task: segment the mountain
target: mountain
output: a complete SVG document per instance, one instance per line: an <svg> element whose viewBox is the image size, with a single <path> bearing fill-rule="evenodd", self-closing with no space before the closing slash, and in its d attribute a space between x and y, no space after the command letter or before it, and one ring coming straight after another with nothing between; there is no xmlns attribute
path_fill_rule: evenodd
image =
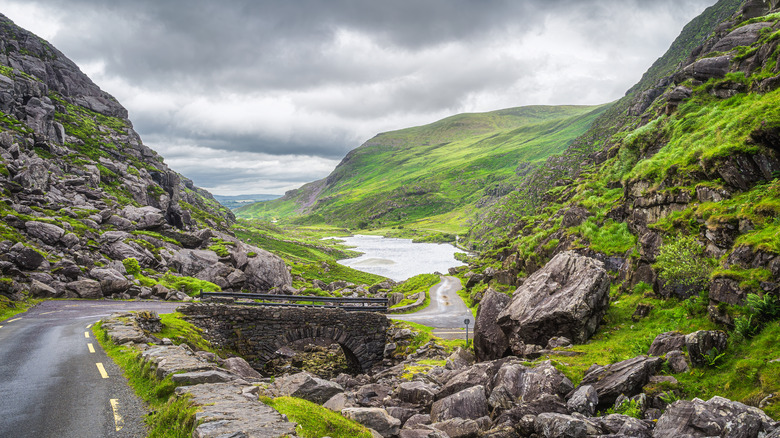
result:
<svg viewBox="0 0 780 438"><path fill-rule="evenodd" d="M143 143L127 118L127 110L85 76L73 62L51 45L0 15L0 186L2 190L0 233L0 301L17 300L28 294L37 297L129 298L133 297L186 298L174 290L227 289L265 290L291 285L291 276L281 259L261 249L243 243L232 236L233 214L190 180L171 170L157 153Z"/></svg>
<svg viewBox="0 0 780 438"><path fill-rule="evenodd" d="M326 223L359 228L387 226L426 221L434 228L464 231L475 210L494 201L512 190L534 166L552 154L562 152L576 138L586 131L596 117L607 109L608 105L598 106L533 106L507 109L485 113L456 115L428 125L379 134L348 154L328 177L287 193L278 200L245 206L236 210L236 215L243 218L284 219L296 218L296 223Z"/></svg>
<svg viewBox="0 0 780 438"><path fill-rule="evenodd" d="M533 310L554 308L540 293L529 298L526 292L550 279L561 283L593 277L577 267L598 266L611 276L604 307L594 301L571 306L605 310L590 322L604 326L565 360L568 374L579 378L595 361L613 363L647 353L651 342L663 333L715 333L723 342L706 346L707 360L695 363L691 373L663 371L674 376L676 393L689 397L725 396L762 409L777 419L780 404L768 402L780 389L776 365L767 358L780 355L776 341L780 328L780 98L780 10L776 2L750 1L740 3L721 1L687 27L673 53L668 53L626 97L609 108L563 155L552 157L521 182L521 186L497 208L487 212L482 226L471 229L484 249L463 275L473 303L497 291L516 292L507 307L490 310L503 330L522 307L519 298L534 299ZM528 327L557 329L565 317L561 315L555 324L530 320ZM544 291L550 295L569 286L553 285ZM652 384L642 389L651 398ZM728 12L723 22L716 19Z"/></svg>
<svg viewBox="0 0 780 438"><path fill-rule="evenodd" d="M222 205L232 210L234 210L242 206L257 202L272 200L279 198L279 195L262 194L248 194L246 195L235 195L231 196L225 195L213 195L214 198Z"/></svg>

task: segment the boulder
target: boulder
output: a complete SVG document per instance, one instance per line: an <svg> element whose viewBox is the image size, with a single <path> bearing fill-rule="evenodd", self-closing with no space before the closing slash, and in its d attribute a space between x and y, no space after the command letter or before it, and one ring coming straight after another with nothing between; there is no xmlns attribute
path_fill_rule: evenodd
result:
<svg viewBox="0 0 780 438"><path fill-rule="evenodd" d="M601 261L568 251L557 255L544 267L530 276L515 292L508 307L498 315L498 323L511 342L516 341L527 344L546 345L550 338L557 336L564 336L578 343L586 342L595 331L608 306L610 278Z"/></svg>
<svg viewBox="0 0 780 438"><path fill-rule="evenodd" d="M321 405L327 401L336 394L344 391L343 387L333 382L315 377L308 373L303 372L297 374L276 379L274 386L274 391L280 396L289 396L304 399Z"/></svg>
<svg viewBox="0 0 780 438"><path fill-rule="evenodd" d="M431 417L432 421L437 422L455 418L474 419L489 415L487 399L485 395L485 389L482 385L477 385L454 394L433 403L431 410Z"/></svg>
<svg viewBox="0 0 780 438"><path fill-rule="evenodd" d="M258 255L248 259L246 266L243 270L246 276L246 284L251 288L258 290L269 290L275 287L292 286L292 277L283 260L277 256L256 247L254 252Z"/></svg>
<svg viewBox="0 0 780 438"><path fill-rule="evenodd" d="M500 388L505 388L510 395L516 400L530 400L538 398L543 394L547 394L563 397L574 389L572 382L552 365L550 361L546 361L532 368L527 367L517 363L506 363L499 370L495 377L494 382L493 393Z"/></svg>
<svg viewBox="0 0 780 438"><path fill-rule="evenodd" d="M240 357L232 357L224 360L222 367L234 374L250 382L262 379L262 375L250 366L246 360Z"/></svg>
<svg viewBox="0 0 780 438"><path fill-rule="evenodd" d="M498 316L507 306L511 300L509 296L489 288L487 291L478 308L474 329L474 350L478 361L487 361L501 358L509 354L509 343L506 336L497 322Z"/></svg>
<svg viewBox="0 0 780 438"><path fill-rule="evenodd" d="M731 32L721 39L712 47L711 52L727 52L739 46L750 46L759 39L761 30L767 27L771 27L773 25L768 22L760 22L746 25L738 28Z"/></svg>
<svg viewBox="0 0 780 438"><path fill-rule="evenodd" d="M690 367L688 362L685 357L685 356L681 350L675 350L667 353L666 357L667 363L671 371L676 374L685 372L689 371Z"/></svg>
<svg viewBox="0 0 780 438"><path fill-rule="evenodd" d="M617 414L610 414L600 419L601 428L610 434L622 437L643 438L650 438L654 435L652 426L644 421L629 416Z"/></svg>
<svg viewBox="0 0 780 438"><path fill-rule="evenodd" d="M685 336L685 343L690 360L694 366L702 366L707 365L707 360L706 356L718 355L722 353L726 350L728 343L728 335L722 331L709 331L701 330Z"/></svg>
<svg viewBox="0 0 780 438"><path fill-rule="evenodd" d="M729 70L732 57L732 55L725 55L701 59L686 67L683 70L687 75L701 81L706 81L712 78L723 78Z"/></svg>
<svg viewBox="0 0 780 438"><path fill-rule="evenodd" d="M401 425L401 421L389 415L385 409L379 408L347 408L341 411L343 416L376 431L384 437L392 437L398 435Z"/></svg>
<svg viewBox="0 0 780 438"><path fill-rule="evenodd" d="M595 415L598 404L598 392L590 385L584 385L577 388L577 389L567 401L567 407L572 413L576 412L589 417Z"/></svg>
<svg viewBox="0 0 780 438"><path fill-rule="evenodd" d="M30 293L32 297L37 298L53 298L57 296L57 293L55 289L48 285L43 283L40 281L33 279L30 285Z"/></svg>
<svg viewBox="0 0 780 438"><path fill-rule="evenodd" d="M776 423L761 410L757 408L716 396L706 402L699 399L677 401L668 407L657 423L654 432L653 437L723 437L756 438L774 429Z"/></svg>
<svg viewBox="0 0 780 438"><path fill-rule="evenodd" d="M21 269L30 271L38 268L43 264L45 260L44 256L34 249L27 247L20 243L18 243L12 247L9 253L9 257L13 263Z"/></svg>
<svg viewBox="0 0 780 438"><path fill-rule="evenodd" d="M535 424L535 430L538 435L547 438L557 438L561 437L574 438L583 438L592 435L601 435L600 429L595 424L588 420L567 415L555 413L542 413L536 417Z"/></svg>
<svg viewBox="0 0 780 438"><path fill-rule="evenodd" d="M322 406L332 411L339 412L346 408L351 407L356 407L354 398L355 397L346 393L338 393L332 397L326 402Z"/></svg>
<svg viewBox="0 0 780 438"><path fill-rule="evenodd" d="M475 356L470 352L459 347L447 358L445 364L445 368L452 370L457 370L465 368L470 366L474 364L475 360Z"/></svg>
<svg viewBox="0 0 780 438"><path fill-rule="evenodd" d="M431 385L418 381L412 381L399 384L397 391L397 397L403 402L425 407L429 406L434 402L435 390Z"/></svg>
<svg viewBox="0 0 780 438"><path fill-rule="evenodd" d="M66 284L67 289L74 291L80 298L91 299L98 299L103 298L103 295L101 285L98 281L92 280L78 280Z"/></svg>
<svg viewBox="0 0 780 438"><path fill-rule="evenodd" d="M682 350L682 348L685 344L685 335L678 332L666 332L658 335L652 343L648 351L648 355L653 356L662 356L672 351L678 350Z"/></svg>
<svg viewBox="0 0 780 438"><path fill-rule="evenodd" d="M638 394L656 372L663 362L663 359L656 357L639 356L634 358L608 365L591 367L582 380L580 386L591 385L597 391L600 408L611 407L620 395L632 396Z"/></svg>
<svg viewBox="0 0 780 438"><path fill-rule="evenodd" d="M39 239L47 245L55 245L65 233L65 230L58 226L47 223L35 221L26 221L25 226L28 234Z"/></svg>
<svg viewBox="0 0 780 438"><path fill-rule="evenodd" d="M171 380L178 386L183 386L207 383L223 383L232 381L238 379L235 375L219 370L207 370L203 371L197 371L184 373L174 374L171 376Z"/></svg>
<svg viewBox="0 0 780 438"><path fill-rule="evenodd" d="M436 399L442 399L465 389L479 385L486 387L490 386L493 378L499 366L493 363L479 363L460 372L451 377L441 389L436 393Z"/></svg>
<svg viewBox="0 0 780 438"><path fill-rule="evenodd" d="M450 438L478 438L480 431L484 428L480 425L483 424L489 427L490 421L486 416L482 421L477 421L470 419L455 418L432 424L431 427L444 433Z"/></svg>
<svg viewBox="0 0 780 438"><path fill-rule="evenodd" d="M182 249L173 253L173 258L169 261L170 265L176 269L176 271L185 276L194 276L206 269L219 263L219 258L213 251L203 250Z"/></svg>

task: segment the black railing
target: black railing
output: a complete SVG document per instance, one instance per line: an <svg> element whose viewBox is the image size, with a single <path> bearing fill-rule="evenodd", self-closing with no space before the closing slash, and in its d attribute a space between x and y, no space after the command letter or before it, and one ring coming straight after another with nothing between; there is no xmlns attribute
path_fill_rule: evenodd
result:
<svg viewBox="0 0 780 438"><path fill-rule="evenodd" d="M311 296L266 294L246 293L220 292L200 292L199 295L202 301L215 297L220 297L233 298L235 304L255 306L294 307L308 307L341 309L347 311L362 311L381 312L386 313L388 308L388 298L346 298Z"/></svg>

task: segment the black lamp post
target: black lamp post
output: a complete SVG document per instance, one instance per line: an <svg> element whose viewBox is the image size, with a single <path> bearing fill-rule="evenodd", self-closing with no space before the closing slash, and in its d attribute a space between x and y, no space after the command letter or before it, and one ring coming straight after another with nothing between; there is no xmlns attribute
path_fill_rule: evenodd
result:
<svg viewBox="0 0 780 438"><path fill-rule="evenodd" d="M470 319L468 318L467 317L464 321L464 322L466 326L466 345L467 349L469 345L469 333L468 328L470 323Z"/></svg>

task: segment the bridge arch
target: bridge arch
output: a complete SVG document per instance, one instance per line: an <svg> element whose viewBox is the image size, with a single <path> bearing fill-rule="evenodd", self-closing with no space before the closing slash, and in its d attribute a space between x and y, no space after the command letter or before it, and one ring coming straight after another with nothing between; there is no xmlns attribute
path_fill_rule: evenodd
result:
<svg viewBox="0 0 780 438"><path fill-rule="evenodd" d="M386 331L390 323L384 315L372 312L348 312L338 309L257 307L215 304L189 304L176 309L185 315L191 323L204 330L204 337L216 345L236 351L254 367L259 369L267 362L275 357L280 348L302 339L321 338L331 340L341 346L351 368L364 373L382 362L386 340Z"/></svg>

